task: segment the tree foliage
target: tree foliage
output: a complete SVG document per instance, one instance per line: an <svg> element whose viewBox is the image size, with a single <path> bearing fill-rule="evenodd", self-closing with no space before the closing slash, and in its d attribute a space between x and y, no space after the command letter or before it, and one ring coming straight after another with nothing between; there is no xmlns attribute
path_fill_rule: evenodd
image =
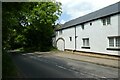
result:
<svg viewBox="0 0 120 80"><path fill-rule="evenodd" d="M52 36L54 32L53 28L54 30L55 21L58 19L62 12L61 11L61 3L49 2L38 2L34 3L30 2L29 3L21 2L5 3L5 1L2 5L2 35L3 49L14 49L21 48L21 47L25 49L28 48L33 50L37 50L44 51L49 50L52 45Z"/></svg>

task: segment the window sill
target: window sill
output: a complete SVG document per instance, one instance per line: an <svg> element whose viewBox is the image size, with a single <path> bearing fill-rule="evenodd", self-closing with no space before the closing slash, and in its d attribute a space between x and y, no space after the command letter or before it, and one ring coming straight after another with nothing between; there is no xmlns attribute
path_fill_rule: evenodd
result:
<svg viewBox="0 0 120 80"><path fill-rule="evenodd" d="M90 49L90 47L80 47L86 49Z"/></svg>
<svg viewBox="0 0 120 80"><path fill-rule="evenodd" d="M119 51L120 51L120 48L107 48L107 50Z"/></svg>

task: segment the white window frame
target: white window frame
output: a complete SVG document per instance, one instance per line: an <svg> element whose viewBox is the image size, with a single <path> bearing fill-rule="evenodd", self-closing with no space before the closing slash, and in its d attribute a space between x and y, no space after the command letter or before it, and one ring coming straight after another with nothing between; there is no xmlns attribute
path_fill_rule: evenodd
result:
<svg viewBox="0 0 120 80"><path fill-rule="evenodd" d="M109 47L114 47L115 43L115 41L114 37L109 37ZM111 43L111 41L112 41L112 42Z"/></svg>
<svg viewBox="0 0 120 80"><path fill-rule="evenodd" d="M103 26L108 25L112 24L111 23L111 17L110 16L108 17L102 18L102 22Z"/></svg>
<svg viewBox="0 0 120 80"><path fill-rule="evenodd" d="M104 18L103 17L102 22L103 26L106 25L106 19Z"/></svg>
<svg viewBox="0 0 120 80"><path fill-rule="evenodd" d="M111 17L107 17L106 20L108 21L106 22L108 26L109 25L111 24Z"/></svg>
<svg viewBox="0 0 120 80"><path fill-rule="evenodd" d="M116 47L120 48L120 37L116 37L116 44L115 45ZM119 41L117 42L117 41ZM118 40L117 40L118 39Z"/></svg>
<svg viewBox="0 0 120 80"><path fill-rule="evenodd" d="M116 46L119 45L120 45L119 41L118 39L118 44L117 44L117 40L116 39L119 38L120 40L120 36L117 36L113 37L108 37L108 42L109 46L108 44L109 48L120 48L120 46ZM113 46L110 45L110 38L113 38L114 40L113 39L114 43L113 41Z"/></svg>
<svg viewBox="0 0 120 80"><path fill-rule="evenodd" d="M83 47L90 47L90 45L89 38L85 38L81 39L83 40Z"/></svg>

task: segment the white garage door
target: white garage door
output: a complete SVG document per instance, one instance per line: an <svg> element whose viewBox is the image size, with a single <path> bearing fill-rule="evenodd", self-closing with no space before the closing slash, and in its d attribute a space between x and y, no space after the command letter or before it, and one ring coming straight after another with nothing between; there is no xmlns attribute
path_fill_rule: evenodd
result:
<svg viewBox="0 0 120 80"><path fill-rule="evenodd" d="M57 46L58 50L63 51L64 51L64 41L61 39L60 38L57 42Z"/></svg>

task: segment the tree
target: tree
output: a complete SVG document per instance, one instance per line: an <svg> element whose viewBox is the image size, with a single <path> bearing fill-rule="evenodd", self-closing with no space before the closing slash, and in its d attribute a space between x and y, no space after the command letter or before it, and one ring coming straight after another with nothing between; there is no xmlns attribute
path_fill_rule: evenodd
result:
<svg viewBox="0 0 120 80"><path fill-rule="evenodd" d="M53 27L54 29L55 21L58 19L62 12L61 11L61 3L49 2L41 2L31 3L33 2L27 3L19 2L15 3L15 2L13 3L3 3L3 8L2 6L3 12L2 30L3 38L3 49L14 49L24 47L22 48L27 48L35 50L45 51L50 49L51 46L52 48L52 36L54 32Z"/></svg>

